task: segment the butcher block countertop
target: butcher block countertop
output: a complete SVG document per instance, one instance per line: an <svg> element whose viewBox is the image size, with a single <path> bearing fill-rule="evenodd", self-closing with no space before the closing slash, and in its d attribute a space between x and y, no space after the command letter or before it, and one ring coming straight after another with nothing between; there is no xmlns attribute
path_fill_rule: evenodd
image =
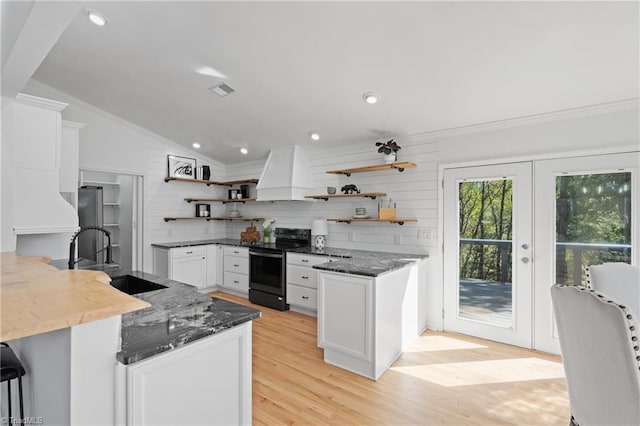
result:
<svg viewBox="0 0 640 426"><path fill-rule="evenodd" d="M104 272L84 270L61 270L46 264L52 259L45 257L34 257L17 255L13 253L0 253L0 341L6 341L65 328L139 310L151 306L147 302L120 292L109 285L110 279Z"/></svg>

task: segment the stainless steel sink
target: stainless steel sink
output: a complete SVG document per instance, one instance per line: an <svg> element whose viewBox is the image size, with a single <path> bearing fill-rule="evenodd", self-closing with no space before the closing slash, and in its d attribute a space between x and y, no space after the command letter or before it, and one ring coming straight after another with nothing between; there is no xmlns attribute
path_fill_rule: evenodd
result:
<svg viewBox="0 0 640 426"><path fill-rule="evenodd" d="M123 276L112 278L111 286L127 294L132 295L164 289L168 287L145 280L141 278L130 275L125 275Z"/></svg>

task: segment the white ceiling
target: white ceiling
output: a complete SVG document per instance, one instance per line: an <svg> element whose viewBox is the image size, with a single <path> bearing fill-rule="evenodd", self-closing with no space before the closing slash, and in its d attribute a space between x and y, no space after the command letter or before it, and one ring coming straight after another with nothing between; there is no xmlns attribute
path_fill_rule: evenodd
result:
<svg viewBox="0 0 640 426"><path fill-rule="evenodd" d="M190 148L192 141L201 142L203 153L226 163L264 157L272 146L290 144L340 144L378 140L391 135L409 135L638 97L639 2L606 2L595 2L249 2L85 2L87 8L98 10L108 17L108 26L99 28L89 22L82 8L34 75L37 80ZM224 80L238 91L222 99L208 90L221 79L196 73L196 68L209 66L229 77ZM380 91L383 100L375 106L362 102L363 92ZM322 134L321 142L311 142L307 135L313 130ZM251 152L245 157L238 152L245 145Z"/></svg>

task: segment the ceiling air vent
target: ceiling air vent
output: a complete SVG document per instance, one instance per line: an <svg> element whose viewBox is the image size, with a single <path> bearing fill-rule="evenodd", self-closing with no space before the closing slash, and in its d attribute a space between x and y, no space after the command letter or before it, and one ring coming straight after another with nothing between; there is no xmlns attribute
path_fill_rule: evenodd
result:
<svg viewBox="0 0 640 426"><path fill-rule="evenodd" d="M219 84L208 89L211 91L215 93L221 97L223 97L235 92L235 90L231 86L224 82L223 82Z"/></svg>

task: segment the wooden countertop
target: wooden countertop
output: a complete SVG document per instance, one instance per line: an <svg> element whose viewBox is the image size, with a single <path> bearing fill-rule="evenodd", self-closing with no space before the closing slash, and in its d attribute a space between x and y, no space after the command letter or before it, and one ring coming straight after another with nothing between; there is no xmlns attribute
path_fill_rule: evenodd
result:
<svg viewBox="0 0 640 426"><path fill-rule="evenodd" d="M146 302L121 292L109 286L110 278L104 272L84 270L60 270L47 264L51 259L44 257L34 257L17 255L13 253L0 253L0 341L5 341L61 329L134 311L151 306Z"/></svg>

